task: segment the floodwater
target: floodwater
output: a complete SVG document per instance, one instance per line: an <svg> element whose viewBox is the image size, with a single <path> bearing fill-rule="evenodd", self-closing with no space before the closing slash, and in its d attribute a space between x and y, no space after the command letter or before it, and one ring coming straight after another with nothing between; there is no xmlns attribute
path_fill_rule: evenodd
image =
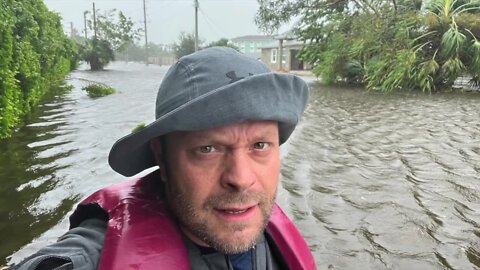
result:
<svg viewBox="0 0 480 270"><path fill-rule="evenodd" d="M283 164L278 202L297 225L310 245L320 269L480 269L480 93L454 93L427 95L411 93L386 95L354 89L328 88L311 81L312 89L309 107L300 125L282 151ZM114 63L104 72L74 71L66 82L74 87L71 92L50 98L32 116L26 126L18 130L11 139L0 141L0 233L1 237L0 256L14 263L48 243L52 242L68 228L68 221L65 217L78 201L99 188L125 180L108 168L107 155L112 143L142 122L148 123L153 120L156 91L167 68L137 64ZM106 83L119 90L117 94L92 100L80 89L90 81Z"/></svg>

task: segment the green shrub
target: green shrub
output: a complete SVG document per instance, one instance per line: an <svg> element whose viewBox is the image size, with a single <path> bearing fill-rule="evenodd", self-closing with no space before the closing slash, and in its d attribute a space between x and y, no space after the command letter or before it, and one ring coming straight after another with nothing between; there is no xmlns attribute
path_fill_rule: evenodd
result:
<svg viewBox="0 0 480 270"><path fill-rule="evenodd" d="M141 123L136 126L136 127L132 129L132 133L135 133L145 128L146 126L146 124L145 123Z"/></svg>
<svg viewBox="0 0 480 270"><path fill-rule="evenodd" d="M67 73L78 64L78 47L64 34L59 15L48 10L43 1L39 0L18 1L14 0L1 0L0 5L0 139L10 136L14 128L22 123L24 118L56 84L62 81Z"/></svg>
<svg viewBox="0 0 480 270"><path fill-rule="evenodd" d="M87 92L88 96L93 98L106 96L112 94L116 92L114 88L105 85L97 84L90 84L90 85L83 87L82 90L84 90Z"/></svg>

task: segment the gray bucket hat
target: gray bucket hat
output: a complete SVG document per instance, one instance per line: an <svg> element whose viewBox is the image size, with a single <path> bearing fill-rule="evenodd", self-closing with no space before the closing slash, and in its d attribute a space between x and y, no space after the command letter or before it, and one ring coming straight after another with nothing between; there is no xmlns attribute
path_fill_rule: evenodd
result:
<svg viewBox="0 0 480 270"><path fill-rule="evenodd" d="M125 176L131 176L156 165L149 143L152 139L174 131L190 131L207 129L250 120L271 120L278 121L279 125L280 143L284 143L292 133L304 110L308 99L308 88L306 83L298 77L288 74L272 73L269 68L259 61L248 57L230 48L216 47L202 50L181 58L169 69L162 82L158 92L156 103L156 120L139 131L128 135L120 139L113 145L109 154L109 165L117 172Z"/></svg>

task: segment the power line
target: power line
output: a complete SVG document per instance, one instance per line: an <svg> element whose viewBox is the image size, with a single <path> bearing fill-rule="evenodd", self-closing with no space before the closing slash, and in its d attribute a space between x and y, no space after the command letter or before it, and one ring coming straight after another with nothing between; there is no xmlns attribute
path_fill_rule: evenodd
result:
<svg viewBox="0 0 480 270"><path fill-rule="evenodd" d="M220 31L221 33L220 35L225 37L229 35L219 27L217 25L203 10L201 7L200 9L199 9L201 13L205 18L206 19L205 21L216 33L217 35ZM219 32L215 31L217 30L219 30ZM216 30L215 29L216 27Z"/></svg>

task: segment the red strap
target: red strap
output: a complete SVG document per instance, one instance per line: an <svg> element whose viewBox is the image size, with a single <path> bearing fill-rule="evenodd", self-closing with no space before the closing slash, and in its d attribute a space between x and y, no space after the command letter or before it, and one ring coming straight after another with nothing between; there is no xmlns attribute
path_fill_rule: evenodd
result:
<svg viewBox="0 0 480 270"><path fill-rule="evenodd" d="M276 203L273 208L271 217L267 226L267 231L272 237L283 256L289 268L293 270L313 270L317 269L315 261L311 252L306 242L294 225Z"/></svg>

